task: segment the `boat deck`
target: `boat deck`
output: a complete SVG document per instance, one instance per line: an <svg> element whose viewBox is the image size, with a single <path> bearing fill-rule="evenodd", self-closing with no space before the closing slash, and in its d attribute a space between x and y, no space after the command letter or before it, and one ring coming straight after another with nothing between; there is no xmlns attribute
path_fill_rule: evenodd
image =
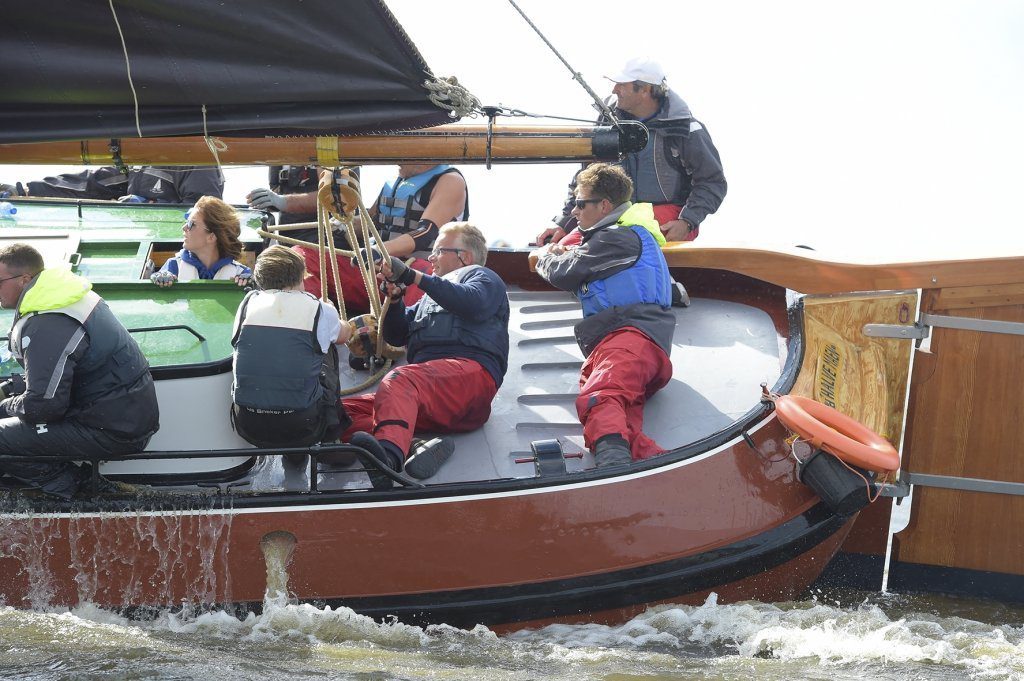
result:
<svg viewBox="0 0 1024 681"><path fill-rule="evenodd" d="M427 484L502 478L524 478L536 475L533 462L516 463L516 459L532 456L530 441L558 438L566 455L583 454L565 459L568 472L591 468L594 460L585 447L574 404L578 389L578 375L583 359L571 330L580 317L579 303L568 293L510 290L509 294L511 306L509 371L494 401L490 421L478 431L456 435L456 453ZM753 306L714 299L694 298L689 308L674 308L677 318L672 354L673 380L648 401L645 411L645 432L667 449L677 448L717 432L745 414L760 398L760 382L776 383L785 359L785 346L768 314ZM254 488L305 489L308 472L268 458L255 473ZM361 488L367 485L365 474L352 472L357 464L321 474L320 489ZM343 352L342 385L355 385L365 379L365 373L350 370Z"/></svg>

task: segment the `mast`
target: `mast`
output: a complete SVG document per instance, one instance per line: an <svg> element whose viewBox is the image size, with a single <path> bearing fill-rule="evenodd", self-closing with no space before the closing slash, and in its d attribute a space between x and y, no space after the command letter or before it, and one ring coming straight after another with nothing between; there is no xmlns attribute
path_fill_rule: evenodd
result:
<svg viewBox="0 0 1024 681"><path fill-rule="evenodd" d="M210 137L209 142L202 136L108 139L0 144L0 164L114 165L211 165L214 161L210 145L215 148L221 165L366 165L421 161L460 163L586 162L617 159L621 154L639 151L647 145L648 132L641 123L624 121L619 126L519 126L447 125L390 134L328 137Z"/></svg>

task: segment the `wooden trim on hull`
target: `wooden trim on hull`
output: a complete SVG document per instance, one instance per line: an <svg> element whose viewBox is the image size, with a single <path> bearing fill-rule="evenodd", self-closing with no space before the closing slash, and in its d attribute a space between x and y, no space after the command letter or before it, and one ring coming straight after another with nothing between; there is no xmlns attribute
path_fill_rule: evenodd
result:
<svg viewBox="0 0 1024 681"><path fill-rule="evenodd" d="M732 271L807 294L818 294L915 289L934 289L953 286L983 286L1019 282L1024 268L1024 256L957 260L890 263L844 262L827 259L804 249L773 249L744 246L699 246L689 242L671 242L663 250L670 267L707 268Z"/></svg>

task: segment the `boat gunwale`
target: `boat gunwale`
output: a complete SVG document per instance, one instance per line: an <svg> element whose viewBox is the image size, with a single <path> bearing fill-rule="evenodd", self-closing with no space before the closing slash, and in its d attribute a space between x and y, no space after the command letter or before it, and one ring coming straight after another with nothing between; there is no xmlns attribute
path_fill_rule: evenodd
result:
<svg viewBox="0 0 1024 681"><path fill-rule="evenodd" d="M422 487L397 487L383 491L364 489L314 490L274 492L218 493L209 496L211 500L230 500L231 511L270 509L277 511L298 510L305 507L348 506L355 504L396 505L427 503L434 501L450 504L456 496L477 499L493 495L554 491L592 484L613 484L618 480L630 480L639 475L647 475L706 454L718 454L715 450L730 451L729 443L744 441L750 446L749 433L764 424L775 409L770 401L762 401L723 429L661 455L633 463L625 468L608 470L597 468L551 476L522 478L501 478L426 485ZM59 515L65 513L116 512L158 514L166 512L180 512L181 499L197 496L167 490L167 503L160 504L160 494L147 495L134 499L121 499L78 501L40 500L31 510ZM772 393L785 394L795 385L803 360L803 301L798 299L786 309L790 330L784 367L778 379L770 389ZM0 506L0 517L23 512L22 508L4 510ZM68 455L58 460L81 461L81 456ZM145 461L147 452L125 458ZM213 364L230 366L231 360L227 358ZM219 458L219 454L205 453L201 458ZM237 455L226 451L224 457ZM214 508L200 511L207 514ZM92 464L105 460L97 458Z"/></svg>

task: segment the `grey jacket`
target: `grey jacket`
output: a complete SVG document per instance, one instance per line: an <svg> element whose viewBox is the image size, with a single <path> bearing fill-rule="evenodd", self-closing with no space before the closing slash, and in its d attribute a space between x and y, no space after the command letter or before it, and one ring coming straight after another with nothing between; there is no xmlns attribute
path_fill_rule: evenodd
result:
<svg viewBox="0 0 1024 681"><path fill-rule="evenodd" d="M631 229L610 229L631 205L628 201L617 207L613 212L589 229L583 231L582 243L559 255L549 254L541 256L537 263L537 273L556 288L576 293L583 284L610 277L633 266L641 256L642 241ZM642 332L670 355L675 324L675 317L672 311L653 304L636 304L627 306L611 307L584 319L575 326L575 336L584 356L588 356L600 341L619 328L632 327Z"/></svg>
<svg viewBox="0 0 1024 681"><path fill-rule="evenodd" d="M648 202L656 205L670 203L684 206L679 217L685 219L696 229L708 215L719 208L727 192L727 184L719 154L706 128L693 117L687 104L674 91L669 90L665 103L660 111L650 119L642 121L649 129L650 137L647 147L642 151L625 155L620 164L634 183L633 203ZM571 213L575 189L575 176L569 187L569 196L562 213L555 221L567 231L576 226ZM637 120L630 114L616 108L616 116L628 120ZM607 119L598 122L607 125Z"/></svg>
<svg viewBox="0 0 1024 681"><path fill-rule="evenodd" d="M0 404L0 416L17 417L28 423L50 423L72 419L85 426L102 430L113 437L128 441L146 441L159 427L159 413L154 384L146 358L124 327L113 315L104 301L91 291L78 301L62 307L22 315L19 309L11 331L9 345L15 357L24 369L26 388L24 393L4 399Z"/></svg>

